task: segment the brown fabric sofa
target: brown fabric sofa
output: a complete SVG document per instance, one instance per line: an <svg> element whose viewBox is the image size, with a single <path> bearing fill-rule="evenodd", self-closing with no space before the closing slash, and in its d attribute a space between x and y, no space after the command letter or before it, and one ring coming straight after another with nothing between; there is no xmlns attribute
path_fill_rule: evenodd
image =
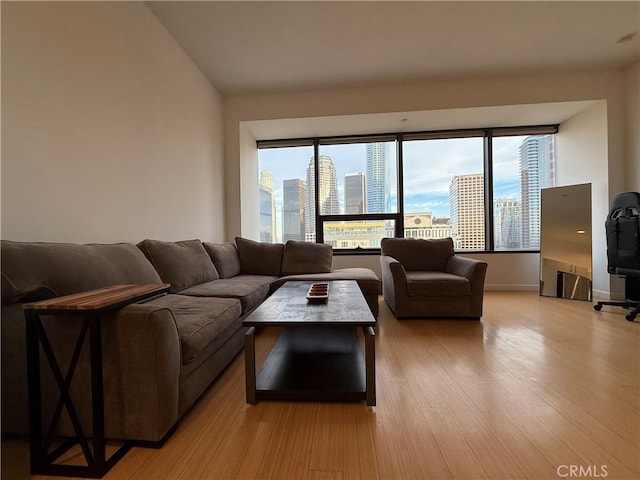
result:
<svg viewBox="0 0 640 480"><path fill-rule="evenodd" d="M384 238L381 242L381 251L382 287L385 300L397 318L420 317L462 317L478 319L482 316L484 282L487 266L485 262L455 255L452 238L430 240L406 238Z"/></svg>
<svg viewBox="0 0 640 480"><path fill-rule="evenodd" d="M357 279L373 312L377 317L380 280L368 269L331 270L331 247L294 243L268 244L238 238L236 243L213 244L194 240L171 242L145 240L137 245L126 244L88 245L1 241L2 295L2 432L24 434L28 432L24 303L117 284L146 283L170 283L170 294L146 302L125 307L102 319L103 329L106 433L108 438L136 440L160 444L184 414L242 349L244 331L241 320L287 279ZM65 317L47 317L44 324L57 355L68 359L80 324ZM84 430L90 434L88 354L84 350L74 378L72 393ZM53 380L44 374L42 389L45 419L52 410L59 394ZM281 276L283 266L286 272L302 268L308 275ZM72 433L70 424L63 422L60 433ZM42 373L50 373L43 360Z"/></svg>

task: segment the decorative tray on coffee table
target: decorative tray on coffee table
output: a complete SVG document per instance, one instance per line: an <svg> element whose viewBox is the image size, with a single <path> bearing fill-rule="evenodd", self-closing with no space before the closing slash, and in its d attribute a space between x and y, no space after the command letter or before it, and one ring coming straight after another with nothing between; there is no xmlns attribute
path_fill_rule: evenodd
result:
<svg viewBox="0 0 640 480"><path fill-rule="evenodd" d="M328 295L329 283L312 283L307 293L306 298L311 302L320 302L328 300Z"/></svg>

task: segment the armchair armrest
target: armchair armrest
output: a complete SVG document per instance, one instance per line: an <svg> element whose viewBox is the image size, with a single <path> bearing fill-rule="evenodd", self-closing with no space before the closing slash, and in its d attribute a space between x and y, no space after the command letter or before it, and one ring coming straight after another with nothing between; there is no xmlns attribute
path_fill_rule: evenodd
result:
<svg viewBox="0 0 640 480"><path fill-rule="evenodd" d="M455 255L448 259L445 270L449 273L467 278L469 280L471 288L471 298L470 311L471 315L480 318L482 315L484 284L487 267L486 262Z"/></svg>
<svg viewBox="0 0 640 480"><path fill-rule="evenodd" d="M408 293L406 275L406 271L400 262L393 257L386 255L381 255L380 259L382 278L382 284L383 296L393 311L397 311L398 306L403 306L408 304Z"/></svg>
<svg viewBox="0 0 640 480"><path fill-rule="evenodd" d="M487 263L485 262L457 255L453 255L447 260L446 269L447 273L464 277L473 283L478 282L484 283L484 279L487 267Z"/></svg>

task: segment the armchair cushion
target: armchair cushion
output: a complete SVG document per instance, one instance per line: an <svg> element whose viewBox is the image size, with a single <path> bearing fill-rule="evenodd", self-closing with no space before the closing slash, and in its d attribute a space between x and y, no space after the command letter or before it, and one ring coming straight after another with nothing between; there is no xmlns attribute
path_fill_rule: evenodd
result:
<svg viewBox="0 0 640 480"><path fill-rule="evenodd" d="M431 240L407 238L382 238L381 245L382 254L393 257L401 263L406 271L434 271L445 272L446 268L447 260L454 255L453 242L451 238L437 239Z"/></svg>
<svg viewBox="0 0 640 480"><path fill-rule="evenodd" d="M471 286L469 280L463 277L443 272L411 271L406 273L408 296L415 296L445 297L456 296L466 296L471 295Z"/></svg>

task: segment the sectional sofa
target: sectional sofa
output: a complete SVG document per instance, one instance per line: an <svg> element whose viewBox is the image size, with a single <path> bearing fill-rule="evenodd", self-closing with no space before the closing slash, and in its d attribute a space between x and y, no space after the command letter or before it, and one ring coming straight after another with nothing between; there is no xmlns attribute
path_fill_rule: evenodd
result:
<svg viewBox="0 0 640 480"><path fill-rule="evenodd" d="M127 306L102 319L103 341L106 434L108 438L134 440L160 446L180 419L243 347L243 319L286 280L357 280L374 316L378 316L378 298L382 285L373 271L363 268L332 270L331 246L290 241L285 244L262 243L238 237L234 243L212 243L195 240L172 242L145 240L137 244L72 244L1 241L2 299L2 433L28 433L24 303L117 284L150 283L169 283L170 293L143 303ZM80 323L68 317L52 317L45 318L45 328L58 357L69 360ZM88 354L83 351L71 391L84 429L90 434ZM42 386L45 419L53 409L57 398L57 389L52 379L44 376ZM62 421L62 433L71 433L71 425ZM49 371L43 363L42 372Z"/></svg>

